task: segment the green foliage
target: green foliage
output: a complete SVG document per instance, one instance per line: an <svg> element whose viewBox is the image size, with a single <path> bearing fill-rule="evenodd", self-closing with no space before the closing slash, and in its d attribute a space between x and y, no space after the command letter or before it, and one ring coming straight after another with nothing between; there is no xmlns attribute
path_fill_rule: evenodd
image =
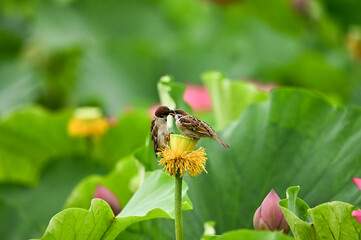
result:
<svg viewBox="0 0 361 240"><path fill-rule="evenodd" d="M158 171L146 174L144 182L118 216L114 216L108 204L102 200L98 199L93 199L89 212L83 209L75 208L67 209L59 213L52 218L44 235L41 239L67 239L77 237L77 239L115 239L118 234L130 225L137 222L155 218L174 218L174 179L165 173ZM192 205L186 194L188 187L185 185L182 192L182 206L183 210L187 210L192 209Z"/></svg>
<svg viewBox="0 0 361 240"><path fill-rule="evenodd" d="M44 232L46 225L51 217L62 208L73 187L83 178L92 174L102 174L114 166L117 160L128 155L139 146L143 146L144 140L149 133L149 117L142 113L136 111L125 114L120 118L117 126L110 129L103 139L97 139L92 151L88 152L86 146L86 140L81 138L77 139L69 137L67 133L67 124L72 115L71 111L51 112L38 107L32 107L19 110L8 116L0 122L0 182L0 203L0 219L6 231L1 231L7 239L23 239L37 236ZM127 178L138 174L134 160L129 164L130 160L116 166L121 167L125 164L128 175L124 175L115 182L119 183L124 177L127 182L131 181L133 189L113 187L115 183L109 183L119 175L116 170L103 181L117 194L121 195L120 199L123 204L129 200L136 188L137 180ZM88 188L84 193L89 194L77 200L82 204L81 206L88 208L93 189ZM7 221L9 212L13 212L11 220ZM31 189L24 186L31 186Z"/></svg>
<svg viewBox="0 0 361 240"><path fill-rule="evenodd" d="M295 239L301 240L324 239L359 239L361 236L361 226L354 217L351 216L352 211L358 209L358 208L347 203L336 201L319 205L314 208L309 208L306 203L296 197L300 188L298 187L292 187L287 190L287 199L281 200L279 204L283 213L284 213L286 219L290 226Z"/></svg>
<svg viewBox="0 0 361 240"><path fill-rule="evenodd" d="M72 155L86 152L85 139L81 138L77 139L69 137L67 131L67 125L71 115L71 111L64 111L57 113L53 113L38 107L28 108L15 112L0 122L0 182L9 182L20 183L28 185L35 185L39 180L39 175L43 167L52 157L60 155ZM117 125L109 130L107 134L101 139L96 139L93 146L95 154L92 158L96 158L104 165L111 169L118 159L131 153L138 147L143 146L145 137L149 134L149 124L150 118L142 112L130 112L120 117Z"/></svg>
<svg viewBox="0 0 361 240"><path fill-rule="evenodd" d="M185 85L178 82L175 82L173 78L170 76L163 76L159 81L157 87L158 85L158 91L161 103L162 104L167 106L172 109L182 109L188 112L192 112L189 106L183 101L183 97L185 89Z"/></svg>
<svg viewBox="0 0 361 240"><path fill-rule="evenodd" d="M361 173L360 149L356 146L361 140L357 130L361 124L360 119L360 109L351 107L336 107L329 104L321 95L295 89L279 88L271 92L269 101L253 104L244 110L239 119L229 126L219 136L230 145L230 149L224 149L216 142L209 139L203 139L198 143L205 147L208 155L207 168L208 174L203 174L199 177L186 180L190 188L189 194L196 210L185 214L185 223L186 235L200 237L202 226L205 221L213 220L217 223L216 228L217 232L223 232L243 227L252 227L252 219L255 211L269 191L273 188L279 193L284 191L288 186L298 184L305 189L304 198L313 205L337 199L356 204L356 200L359 193L353 186L350 180L352 176L356 176ZM328 179L338 179L332 182ZM304 214L303 219L308 220Z"/></svg>
<svg viewBox="0 0 361 240"><path fill-rule="evenodd" d="M10 61L6 63L0 64L0 116L5 115L9 113L14 110L27 105L31 102L35 101L37 97L37 93L39 89L40 85L36 80L30 70L22 68L19 64L13 61Z"/></svg>
<svg viewBox="0 0 361 240"><path fill-rule="evenodd" d="M45 167L40 181L36 186L31 188L10 184L4 184L0 185L0 217L2 238L10 240L25 239L40 237L45 230L50 218L62 209L65 201L72 190L81 179L91 174L104 174L105 170L102 166L81 155L70 157L59 157L51 159Z"/></svg>
<svg viewBox="0 0 361 240"><path fill-rule="evenodd" d="M232 149L226 150L211 140L202 138L199 145L206 146L209 158L207 169L209 173L193 179L187 179L195 209L184 214L185 219L186 239L200 239L204 222L212 220L217 222L216 229L218 233L251 226L252 215L268 191L274 187L279 194L291 185L301 185L304 189L302 197L312 206L328 201L341 200L360 204L359 192L348 179L360 174L360 109L353 107L334 107L326 99L337 105L348 103L360 104L360 59L350 57L348 31L350 26L361 23L359 0L337 1L305 1L275 0L268 2L260 0L230 2L191 0L84 1L63 0L47 1L26 0L20 1L5 0L0 2L0 231L3 237L10 240L37 237L44 231L50 217L61 210L67 198L66 206L88 208L95 186L100 183L111 189L124 204L128 202L136 188L138 168L134 160L141 162L147 170L159 169L149 138L149 118L146 111L129 112L120 116L118 125L110 129L105 135L89 144L83 139L70 138L66 132L67 123L72 114L70 110L79 105L98 105L108 114L114 115L124 108L149 107L157 102L157 86L161 102L193 113L183 101L184 85L172 80L157 82L160 76L169 74L180 82L204 83L211 92L214 111L197 115L215 128ZM163 219L131 224L129 231L120 232L117 239L173 239L172 222ZM278 89L269 95L259 91L250 83L231 81L216 72L199 75L213 69L219 70L231 79L244 79L284 86L301 87L321 94L295 89ZM288 206L306 229L311 219L307 204L296 198L294 206ZM89 211L78 209L79 217L91 216ZM237 234L263 235L241 229ZM154 212L154 216L163 216L164 212ZM98 201L99 208L109 210ZM114 227L114 238L120 228ZM41 107L45 107L58 111L51 112Z"/></svg>
<svg viewBox="0 0 361 240"><path fill-rule="evenodd" d="M47 240L66 239L101 239L111 226L114 221L114 216L108 204L104 201L100 199L93 199L91 207L89 211L82 209L68 209L61 212L53 217L50 222L47 231L41 239Z"/></svg>
<svg viewBox="0 0 361 240"><path fill-rule="evenodd" d="M82 146L79 142L68 137L66 130L67 122L71 115L69 111L65 111L53 114L41 108L26 108L12 114L0 122L0 163L1 167L0 174L0 178L1 182L7 182L20 183L28 185L35 185L39 180L39 174L46 163L53 157L59 155L67 155L72 151L76 152L80 150Z"/></svg>
<svg viewBox="0 0 361 240"><path fill-rule="evenodd" d="M210 72L203 74L203 82L207 87L210 93L212 99L213 111L215 116L217 129L223 129L227 126L233 121L237 120L240 116L242 112L246 107L252 103L257 102L264 101L268 99L268 94L257 89L254 84L243 82L232 81L224 77L221 73L217 72Z"/></svg>
<svg viewBox="0 0 361 240"><path fill-rule="evenodd" d="M90 207L90 202L94 195L97 186L101 185L105 187L110 190L117 196L121 206L125 206L134 193L139 186L142 177L144 173L138 168L137 161L133 154L118 161L114 168L107 176L93 175L89 176L84 179L76 186L67 200L64 208L71 208L75 207L87 209Z"/></svg>
<svg viewBox="0 0 361 240"><path fill-rule="evenodd" d="M300 86L325 92L339 102L349 101L349 95L358 91L353 87L360 85L351 79L352 75L360 76L358 63L354 66L345 49L345 34L348 27L361 21L356 10L359 3L355 0L350 0L341 4L336 1L306 1L297 5L298 1L274 0L267 5L262 0L244 1L234 1L229 4L214 4L197 0L153 1L138 0L131 3L103 1L100 7L97 1L74 1L64 0L40 2L30 0L15 4L8 0L0 4L0 11L2 23L0 27L0 48L4 54L0 58L0 68L6 68L8 60L23 66L35 76L33 82L36 87L28 101L37 101L51 108L95 102L112 113L132 103L148 105L156 100L156 82L160 75L170 74L180 81L200 83L199 73L213 69L218 69L234 79L244 78L268 82L274 82L284 85ZM9 104L10 108L23 98L18 93ZM20 83L16 73L5 77ZM269 5L278 6L274 8L264 7ZM344 23L341 28L339 22Z"/></svg>
<svg viewBox="0 0 361 240"><path fill-rule="evenodd" d="M119 117L117 125L109 130L98 143L96 151L97 155L95 155L99 158L111 169L119 159L133 153L135 149L144 146L144 141L149 135L151 118L148 115L147 111L143 110L135 110L127 113L123 114Z"/></svg>
<svg viewBox="0 0 361 240"><path fill-rule="evenodd" d="M285 235L285 234L278 232L261 231L243 230L236 230L229 232L225 233L219 238L217 239L224 240L230 240L234 239L245 240L291 240L294 238Z"/></svg>

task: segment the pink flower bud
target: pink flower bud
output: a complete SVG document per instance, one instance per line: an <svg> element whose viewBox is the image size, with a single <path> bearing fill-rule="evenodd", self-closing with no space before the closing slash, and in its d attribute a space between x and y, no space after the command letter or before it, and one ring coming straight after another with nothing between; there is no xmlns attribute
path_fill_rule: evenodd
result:
<svg viewBox="0 0 361 240"><path fill-rule="evenodd" d="M183 98L185 102L187 102L195 112L210 111L212 110L212 107L210 95L208 91L205 86L192 84L187 84L186 87Z"/></svg>
<svg viewBox="0 0 361 240"><path fill-rule="evenodd" d="M356 220L360 222L361 224L361 210L355 210L352 212L352 216L356 218Z"/></svg>
<svg viewBox="0 0 361 240"><path fill-rule="evenodd" d="M276 192L272 189L263 201L260 207L256 211L253 220L254 230L261 230L280 231L286 234L290 231L289 225L286 221L278 203L279 203L280 199Z"/></svg>
<svg viewBox="0 0 361 240"><path fill-rule="evenodd" d="M99 198L107 202L111 208L115 216L120 213L121 209L121 206L117 197L115 194L105 187L100 185L98 185L94 194L93 198Z"/></svg>
<svg viewBox="0 0 361 240"><path fill-rule="evenodd" d="M361 178L352 178L353 181L360 190L361 188Z"/></svg>

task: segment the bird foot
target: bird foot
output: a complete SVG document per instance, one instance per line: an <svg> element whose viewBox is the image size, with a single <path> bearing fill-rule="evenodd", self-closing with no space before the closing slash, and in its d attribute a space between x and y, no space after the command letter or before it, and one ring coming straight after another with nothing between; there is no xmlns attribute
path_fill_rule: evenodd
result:
<svg viewBox="0 0 361 240"><path fill-rule="evenodd" d="M174 134L174 132L170 132L170 134L169 132L166 138L166 143L169 142L170 138L170 135L173 134Z"/></svg>

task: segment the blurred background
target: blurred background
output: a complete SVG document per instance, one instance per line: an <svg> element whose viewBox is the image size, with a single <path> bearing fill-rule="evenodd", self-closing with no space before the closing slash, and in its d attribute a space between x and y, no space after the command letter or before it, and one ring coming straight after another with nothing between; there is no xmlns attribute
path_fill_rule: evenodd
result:
<svg viewBox="0 0 361 240"><path fill-rule="evenodd" d="M91 174L107 174L111 172L118 160L135 152L136 160L147 159L142 162L146 171L158 168L153 152L147 149L140 151L149 135L149 125L151 118L147 110L159 102L157 83L162 76L171 74L177 82L186 83L189 96L188 102L195 111L197 104L206 108L201 111L209 111L209 97L203 88L191 88L189 84L203 85L202 74L212 70L220 71L231 80L248 82L265 91L278 86L297 87L320 93L334 105L361 105L361 0L355 0L176 0L135 0L131 1L93 0L0 0L0 231L6 239L22 239L42 236L52 216L67 206L78 206L88 209L96 186L91 185L83 205L65 204L71 192L78 183ZM66 130L75 108L81 106L97 106L101 108L105 116L115 116L116 126L108 131L101 140L77 139L70 137ZM216 131L223 129L232 121L238 119L241 112L250 103L268 98L255 91L243 99L237 98L238 90L233 93L232 99L242 99L234 104L222 102L213 110L220 119L213 120L213 115L205 115L212 125L217 122ZM190 228L189 236L201 236L204 220L208 220L208 210L192 195L195 205L195 214L206 215L199 219L198 225ZM122 186L121 177L118 183L111 177L106 186L116 194L123 207L137 188L128 189L126 197L117 190ZM249 216L245 221L217 222L219 232L244 227L252 228L252 220ZM158 235L167 227L169 235L163 239L173 239L172 221L153 221L148 228L160 230L151 234ZM258 203L266 195L248 191L257 196L248 209L250 216ZM204 179L213 174L192 181L199 184L200 199L203 199ZM333 198L320 192L318 197L311 198L314 204L322 200L327 201ZM183 86L175 83L173 91L183 94ZM222 108L237 109L236 113L229 111L226 117ZM232 196L226 191L224 202L229 203ZM224 219L224 208L219 208L219 219ZM324 149L337 149L326 144ZM342 179L349 181L351 173ZM297 143L295 156L299 155ZM295 134L296 143L301 139ZM132 231L144 230L144 226ZM240 90L247 92L251 89L246 88ZM212 153L217 156L217 147ZM314 142L319 140L315 133ZM223 177L226 184L229 178ZM351 200L355 196L347 195ZM234 156L242 156L236 152ZM358 194L357 189L352 194Z"/></svg>
<svg viewBox="0 0 361 240"><path fill-rule="evenodd" d="M118 112L127 106L150 106L158 101L156 83L163 74L170 74L178 81L190 83L201 83L200 74L209 70L219 70L232 79L249 80L286 86L297 86L322 92L335 104L346 103L361 104L360 61L361 57L360 2L356 0L341 1L301 0L276 0L266 3L260 0L245 1L229 0L163 0L109 1L55 0L51 1L29 0L14 1L4 0L0 4L0 113L4 114L20 106L36 103L52 109L83 105L99 105L107 112Z"/></svg>

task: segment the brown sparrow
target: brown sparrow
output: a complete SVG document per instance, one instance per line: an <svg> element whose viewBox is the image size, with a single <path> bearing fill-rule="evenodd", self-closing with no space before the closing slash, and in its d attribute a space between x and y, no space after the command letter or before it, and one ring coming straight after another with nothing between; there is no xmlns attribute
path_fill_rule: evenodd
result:
<svg viewBox="0 0 361 240"><path fill-rule="evenodd" d="M156 111L153 119L151 123L151 136L154 149L155 153L159 153L162 149L166 148L169 135L167 123L167 117L170 113L174 112L165 106L159 106Z"/></svg>
<svg viewBox="0 0 361 240"><path fill-rule="evenodd" d="M228 148L229 148L229 146L217 136L214 130L205 122L201 120L196 117L190 115L186 112L182 110L178 109L170 113L174 118L175 119L177 128L188 137L200 139L198 138L210 138L214 139L220 143L223 147Z"/></svg>

